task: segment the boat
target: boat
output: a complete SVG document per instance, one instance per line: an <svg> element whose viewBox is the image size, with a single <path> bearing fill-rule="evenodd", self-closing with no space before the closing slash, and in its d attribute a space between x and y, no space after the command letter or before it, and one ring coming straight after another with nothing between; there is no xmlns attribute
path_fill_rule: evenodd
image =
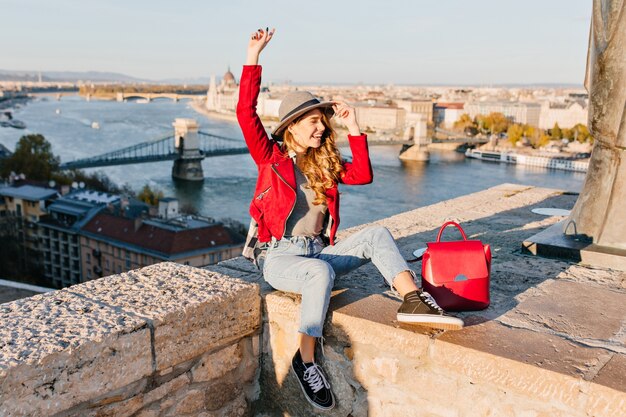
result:
<svg viewBox="0 0 626 417"><path fill-rule="evenodd" d="M587 172L589 164L589 160L570 156L538 156L522 154L511 152L484 151L473 149L468 149L465 153L466 157L487 161L502 162L512 164L562 170L578 172Z"/></svg>
<svg viewBox="0 0 626 417"><path fill-rule="evenodd" d="M100 129L100 126L98 122L92 122L91 127L94 129Z"/></svg>
<svg viewBox="0 0 626 417"><path fill-rule="evenodd" d="M13 119L11 120L0 120L0 126L3 127L11 127L17 129L25 129L27 125L23 122L18 120Z"/></svg>
<svg viewBox="0 0 626 417"><path fill-rule="evenodd" d="M55 111L56 114L61 114L61 109L58 109L58 107Z"/></svg>

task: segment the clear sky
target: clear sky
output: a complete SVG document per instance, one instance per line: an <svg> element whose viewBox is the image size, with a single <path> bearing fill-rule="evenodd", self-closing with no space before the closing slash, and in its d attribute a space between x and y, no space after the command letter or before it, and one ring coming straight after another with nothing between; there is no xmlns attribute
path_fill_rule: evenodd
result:
<svg viewBox="0 0 626 417"><path fill-rule="evenodd" d="M277 27L275 37L262 56L265 80L304 82L425 84L583 83L592 0L418 0L300 1L178 0L0 0L0 70L111 71L148 79L205 77L213 74L221 76L229 64L238 79L243 62L249 34L261 26Z"/></svg>

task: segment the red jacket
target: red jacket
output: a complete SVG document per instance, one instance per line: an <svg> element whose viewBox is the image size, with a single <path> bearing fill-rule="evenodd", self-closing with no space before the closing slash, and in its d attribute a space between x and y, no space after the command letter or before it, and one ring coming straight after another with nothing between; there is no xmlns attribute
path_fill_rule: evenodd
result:
<svg viewBox="0 0 626 417"><path fill-rule="evenodd" d="M237 107L237 117L251 155L257 165L259 173L254 196L250 206L250 214L258 224L258 238L260 242L268 242L273 237L281 239L285 231L286 222L296 203L296 180L293 162L276 142L269 138L256 112L257 101L261 80L261 65L244 65L240 83L239 99ZM343 163L345 170L340 182L353 185L371 183L373 176L368 150L367 138L365 134L358 136L347 135L354 161ZM334 244L334 239L339 223L339 195L337 184L326 191L328 211L330 218L330 245Z"/></svg>

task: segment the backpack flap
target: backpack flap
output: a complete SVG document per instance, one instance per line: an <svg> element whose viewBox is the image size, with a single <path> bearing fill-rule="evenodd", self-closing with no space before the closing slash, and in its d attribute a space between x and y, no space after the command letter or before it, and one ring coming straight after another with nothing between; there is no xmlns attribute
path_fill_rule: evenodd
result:
<svg viewBox="0 0 626 417"><path fill-rule="evenodd" d="M422 274L432 284L438 286L448 283L477 279L484 279L489 277L489 264L490 260L491 254L489 249L484 247L481 241L474 240L435 242L427 243L428 249L424 255L422 266L423 268Z"/></svg>

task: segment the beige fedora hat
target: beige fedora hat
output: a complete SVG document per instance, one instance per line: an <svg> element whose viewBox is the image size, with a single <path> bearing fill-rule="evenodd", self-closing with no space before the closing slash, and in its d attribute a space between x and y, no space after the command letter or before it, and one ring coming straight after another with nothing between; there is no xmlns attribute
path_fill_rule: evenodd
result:
<svg viewBox="0 0 626 417"><path fill-rule="evenodd" d="M329 119L334 115L334 111L332 107L333 102L322 102L311 93L306 91L296 91L290 93L284 97L279 107L279 123L272 131L272 137L276 140L282 140L282 135L289 124L300 116L314 109L319 108L326 113Z"/></svg>

